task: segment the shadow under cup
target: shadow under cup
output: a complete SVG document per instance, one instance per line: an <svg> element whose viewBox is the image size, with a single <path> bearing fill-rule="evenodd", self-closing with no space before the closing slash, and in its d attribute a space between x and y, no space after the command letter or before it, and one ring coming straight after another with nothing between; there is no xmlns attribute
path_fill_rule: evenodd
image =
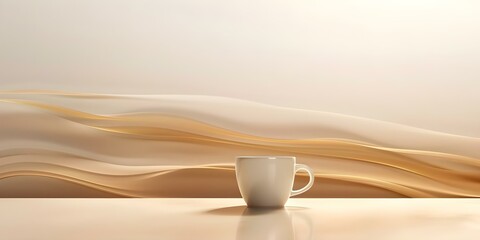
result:
<svg viewBox="0 0 480 240"><path fill-rule="evenodd" d="M290 196L300 194L308 190L313 184L313 172L308 166L301 164L296 164L296 158L289 156L241 156L236 158L236 176L239 189L244 200L249 207L283 207ZM292 190L295 174L300 169L306 170L310 176L310 180L306 187L299 190Z"/></svg>

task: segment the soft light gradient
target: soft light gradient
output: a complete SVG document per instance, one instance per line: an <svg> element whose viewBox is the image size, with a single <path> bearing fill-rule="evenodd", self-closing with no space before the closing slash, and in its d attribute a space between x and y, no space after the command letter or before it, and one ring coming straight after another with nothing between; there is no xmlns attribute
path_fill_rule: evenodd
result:
<svg viewBox="0 0 480 240"><path fill-rule="evenodd" d="M480 137L480 96L478 92L480 88L480 2L467 0L364 0L360 1L292 0L229 1L215 0L198 1L194 0L82 0L0 0L0 88L4 90L31 89L49 89L79 92L138 94L197 94L229 97L288 107L308 109L354 115L456 134Z"/></svg>

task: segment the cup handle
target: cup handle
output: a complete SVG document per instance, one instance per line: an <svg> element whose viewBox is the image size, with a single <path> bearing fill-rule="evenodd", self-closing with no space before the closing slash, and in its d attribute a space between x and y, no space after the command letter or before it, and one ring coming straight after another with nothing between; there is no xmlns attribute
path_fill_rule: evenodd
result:
<svg viewBox="0 0 480 240"><path fill-rule="evenodd" d="M313 185L314 181L314 175L313 171L309 166L302 164L296 164L295 167L295 173L300 170L304 170L308 173L309 177L309 181L306 186L303 187L303 188L296 190L294 190L292 189L290 196L295 196L303 193L310 189Z"/></svg>

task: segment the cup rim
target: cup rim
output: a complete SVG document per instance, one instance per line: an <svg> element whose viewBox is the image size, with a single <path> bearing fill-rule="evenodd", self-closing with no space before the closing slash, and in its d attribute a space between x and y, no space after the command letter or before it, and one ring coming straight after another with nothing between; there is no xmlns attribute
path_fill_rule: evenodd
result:
<svg viewBox="0 0 480 240"><path fill-rule="evenodd" d="M272 160L277 159L296 159L296 157L294 156L271 156L264 155L260 156L237 156L236 159L268 159Z"/></svg>

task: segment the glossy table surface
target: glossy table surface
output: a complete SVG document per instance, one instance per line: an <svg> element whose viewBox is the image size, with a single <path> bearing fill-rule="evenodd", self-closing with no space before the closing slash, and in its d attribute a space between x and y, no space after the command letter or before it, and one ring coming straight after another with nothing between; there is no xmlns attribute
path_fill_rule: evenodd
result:
<svg viewBox="0 0 480 240"><path fill-rule="evenodd" d="M14 240L19 239L181 239L331 239L338 240L351 239L480 239L480 200L472 199L290 199L284 209L246 209L242 199L187 199L169 198L167 199L0 199L0 236L4 239Z"/></svg>

